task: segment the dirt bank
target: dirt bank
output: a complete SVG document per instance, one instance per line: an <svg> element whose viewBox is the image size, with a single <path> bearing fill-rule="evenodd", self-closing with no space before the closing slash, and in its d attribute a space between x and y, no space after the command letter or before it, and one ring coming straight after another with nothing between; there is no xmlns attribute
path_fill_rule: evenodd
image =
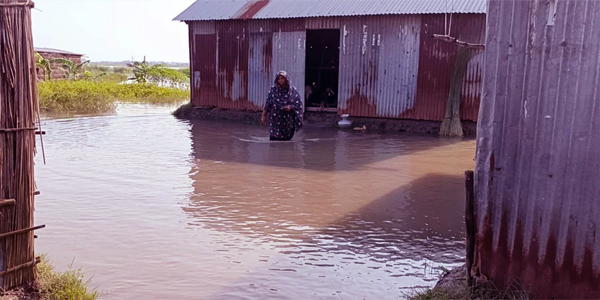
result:
<svg viewBox="0 0 600 300"><path fill-rule="evenodd" d="M355 127L366 127L367 131L386 132L394 132L415 133L436 135L439 133L441 122L435 121L414 120L374 118L350 117ZM261 112L249 111L230 110L211 107L194 107L190 104L185 104L173 113L176 117L182 119L199 119L222 120L238 121L251 124L260 124ZM307 126L329 127L333 128L337 126L337 122L341 119L336 113L318 112L305 112L305 121ZM476 123L473 122L463 121L463 130L466 137L474 137L476 133Z"/></svg>

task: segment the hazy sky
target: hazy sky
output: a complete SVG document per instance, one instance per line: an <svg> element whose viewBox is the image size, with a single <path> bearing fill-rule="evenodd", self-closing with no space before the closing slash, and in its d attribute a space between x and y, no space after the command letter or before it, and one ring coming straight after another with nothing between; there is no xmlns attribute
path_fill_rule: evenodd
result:
<svg viewBox="0 0 600 300"><path fill-rule="evenodd" d="M188 33L186 24L171 20L192 4L195 0L36 0L35 4L36 8L32 13L34 42L35 47L53 48L85 54L93 61L109 60L114 61L130 60L133 56L137 60L141 60L145 54L148 60L157 61L188 62Z"/></svg>

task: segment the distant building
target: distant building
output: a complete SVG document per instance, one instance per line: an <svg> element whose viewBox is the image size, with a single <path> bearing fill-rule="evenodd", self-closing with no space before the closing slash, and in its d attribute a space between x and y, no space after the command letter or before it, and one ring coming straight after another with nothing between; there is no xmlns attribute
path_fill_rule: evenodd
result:
<svg viewBox="0 0 600 300"><path fill-rule="evenodd" d="M78 64L82 61L83 54L79 54L62 50L47 48L37 48L37 47L33 49L40 54L44 58L50 60L59 58L66 59ZM64 78L64 71L59 63L51 63L52 73L52 79L57 79ZM37 75L39 80L44 80L44 74L43 70L37 69Z"/></svg>
<svg viewBox="0 0 600 300"><path fill-rule="evenodd" d="M306 111L330 111L364 117L440 121L444 119L450 88L450 79L459 46L433 38L434 34L445 34L446 29L450 31L450 35L472 43L483 43L485 39L486 0L330 0L268 0L258 1L216 0L196 2L174 19L189 25L190 63L192 78L192 103L198 107L213 107L241 110L260 110L266 101L267 93L277 71L286 70L294 84L305 97ZM481 94L481 81L483 54L482 50L469 63L462 89L460 113L462 120L477 121Z"/></svg>

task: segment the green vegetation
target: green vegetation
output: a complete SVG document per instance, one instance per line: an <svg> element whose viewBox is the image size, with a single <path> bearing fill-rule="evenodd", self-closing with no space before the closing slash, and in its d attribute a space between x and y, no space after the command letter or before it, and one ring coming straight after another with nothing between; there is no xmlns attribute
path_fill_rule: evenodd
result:
<svg viewBox="0 0 600 300"><path fill-rule="evenodd" d="M139 103L173 104L182 102L190 97L189 91L148 84L120 84L115 82L80 80L76 81L64 80L39 82L38 84L40 107L43 111L61 113L78 113L82 114L91 113L104 113L114 111L116 101Z"/></svg>
<svg viewBox="0 0 600 300"><path fill-rule="evenodd" d="M94 65L90 65L85 69L93 75L94 81L109 82L121 83L127 81L132 73L132 69L124 67L119 67L113 68L104 66Z"/></svg>
<svg viewBox="0 0 600 300"><path fill-rule="evenodd" d="M94 300L98 298L98 291L90 290L88 288L89 280L83 282L84 276L80 269L73 269L70 265L67 271L63 273L55 271L48 261L47 257L44 254L41 258L41 262L36 267L36 271L38 279L39 293L39 300Z"/></svg>
<svg viewBox="0 0 600 300"><path fill-rule="evenodd" d="M178 71L185 75L189 78L191 78L191 73L190 68L186 68L182 69L179 69Z"/></svg>
<svg viewBox="0 0 600 300"><path fill-rule="evenodd" d="M115 100L113 95L108 87L113 85L110 83L103 83L88 81L79 81L53 80L38 83L40 109L47 112L70 113L103 113L113 111L115 106L114 105Z"/></svg>
<svg viewBox="0 0 600 300"><path fill-rule="evenodd" d="M138 83L144 84L148 82L158 84L162 86L179 87L189 82L189 75L177 70L169 68L161 64L151 65L145 60L141 62L134 62L127 65L133 69L134 78L130 78Z"/></svg>
<svg viewBox="0 0 600 300"><path fill-rule="evenodd" d="M35 57L36 61L36 69L40 69L43 73L44 77L44 79L50 79L52 71L51 66L51 62L48 60L42 57L38 52L34 52Z"/></svg>
<svg viewBox="0 0 600 300"><path fill-rule="evenodd" d="M80 63L76 63L66 59L58 58L50 60L51 63L59 63L64 72L65 79L80 80L78 79L89 79L93 77L91 73L84 68L90 61L85 61Z"/></svg>
<svg viewBox="0 0 600 300"><path fill-rule="evenodd" d="M178 104L190 98L190 93L187 87L189 83L189 71L172 69L162 65L151 65L145 61L132 63L127 67L111 67L95 65L91 65L88 61L78 64L65 59L46 60L40 55L36 53L37 62L36 67L43 72L45 80L38 83L40 107L43 111L52 113L83 114L105 113L114 111L116 102L148 103L159 104ZM51 80L51 66L57 66L65 72L64 80ZM126 84L129 80L133 80L137 83Z"/></svg>
<svg viewBox="0 0 600 300"><path fill-rule="evenodd" d="M528 294L521 286L514 284L508 291L502 291L490 284L484 284L477 286L470 287L465 279L460 281L456 282L451 286L437 287L430 289L416 289L407 294L406 298L410 300L452 300L490 299L501 300L528 300L529 298Z"/></svg>

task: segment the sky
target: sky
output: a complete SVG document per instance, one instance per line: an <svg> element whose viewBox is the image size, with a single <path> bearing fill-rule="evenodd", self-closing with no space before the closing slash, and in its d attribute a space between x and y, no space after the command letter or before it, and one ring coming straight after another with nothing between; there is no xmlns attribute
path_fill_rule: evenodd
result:
<svg viewBox="0 0 600 300"><path fill-rule="evenodd" d="M189 62L188 47L188 33L187 24L171 20L192 4L195 0L35 0L35 8L32 13L34 46L39 47L52 48L84 54L92 61L121 61L134 59L141 61L145 55L148 61L182 62Z"/></svg>

